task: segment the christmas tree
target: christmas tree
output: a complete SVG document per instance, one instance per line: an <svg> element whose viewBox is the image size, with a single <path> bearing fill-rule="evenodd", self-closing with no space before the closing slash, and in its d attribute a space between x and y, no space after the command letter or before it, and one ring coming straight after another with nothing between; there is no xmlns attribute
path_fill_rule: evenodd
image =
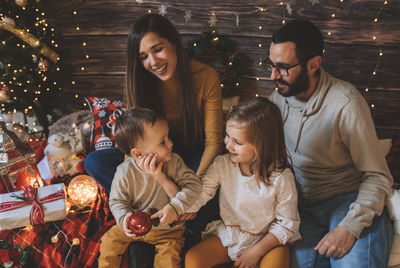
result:
<svg viewBox="0 0 400 268"><path fill-rule="evenodd" d="M60 99L60 92L68 77L66 70L62 65L60 57L55 51L58 46L55 40L55 30L42 8L44 0L0 0L0 102L2 114L9 111L21 111L26 116L35 116L38 122L43 128L43 132L47 135L49 125L53 122L64 112L68 111L69 105Z"/></svg>

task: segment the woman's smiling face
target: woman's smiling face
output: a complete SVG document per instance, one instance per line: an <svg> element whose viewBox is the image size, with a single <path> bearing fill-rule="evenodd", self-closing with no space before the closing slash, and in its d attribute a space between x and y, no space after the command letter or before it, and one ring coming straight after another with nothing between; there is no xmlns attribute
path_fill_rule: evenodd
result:
<svg viewBox="0 0 400 268"><path fill-rule="evenodd" d="M177 58L176 50L173 44L170 43L167 39L159 37L156 33L150 32L146 32L143 36L140 42L139 52L139 56L142 63L145 69L154 75L162 81L166 81L174 78L176 72Z"/></svg>

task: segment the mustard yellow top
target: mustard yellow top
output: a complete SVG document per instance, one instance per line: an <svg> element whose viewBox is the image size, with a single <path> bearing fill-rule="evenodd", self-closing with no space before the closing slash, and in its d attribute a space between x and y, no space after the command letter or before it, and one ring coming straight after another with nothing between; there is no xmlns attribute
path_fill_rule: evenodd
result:
<svg viewBox="0 0 400 268"><path fill-rule="evenodd" d="M222 95L219 77L217 73L212 67L194 60L191 60L190 64L192 73L193 87L195 92L197 109L202 116L203 128L205 135L205 147L197 173L199 176L205 172L214 159L220 152L222 148ZM163 101L164 115L169 123L169 126L172 133L182 133L181 124L181 117L177 101L177 90L178 86L176 78L163 82L162 86L161 95Z"/></svg>

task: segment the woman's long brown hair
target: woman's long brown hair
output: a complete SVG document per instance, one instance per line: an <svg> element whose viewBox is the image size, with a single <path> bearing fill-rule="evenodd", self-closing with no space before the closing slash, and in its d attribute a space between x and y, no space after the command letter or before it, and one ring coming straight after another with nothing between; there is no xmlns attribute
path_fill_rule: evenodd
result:
<svg viewBox="0 0 400 268"><path fill-rule="evenodd" d="M201 117L197 109L195 97L195 93L193 89L191 68L179 34L171 22L162 16L157 14L146 14L137 20L130 32L128 37L127 54L128 58L127 65L127 84L125 90L125 102L128 107L136 106L149 108L161 114L165 115L163 108L160 90L161 90L161 81L155 76L145 69L139 57L140 42L144 34L151 31L160 37L168 40L176 49L177 60L176 71L178 83L178 103L181 115L181 123L185 145L189 146L194 144L200 140L202 127L201 122Z"/></svg>

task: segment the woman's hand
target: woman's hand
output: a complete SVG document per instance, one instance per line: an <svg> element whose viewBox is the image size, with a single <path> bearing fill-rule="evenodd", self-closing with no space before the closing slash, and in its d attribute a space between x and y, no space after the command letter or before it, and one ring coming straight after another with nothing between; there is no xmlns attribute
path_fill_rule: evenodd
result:
<svg viewBox="0 0 400 268"><path fill-rule="evenodd" d="M135 239L139 238L128 228L128 218L134 213L128 212L130 213L127 213L123 221L123 229L126 235L127 236L131 238Z"/></svg>

